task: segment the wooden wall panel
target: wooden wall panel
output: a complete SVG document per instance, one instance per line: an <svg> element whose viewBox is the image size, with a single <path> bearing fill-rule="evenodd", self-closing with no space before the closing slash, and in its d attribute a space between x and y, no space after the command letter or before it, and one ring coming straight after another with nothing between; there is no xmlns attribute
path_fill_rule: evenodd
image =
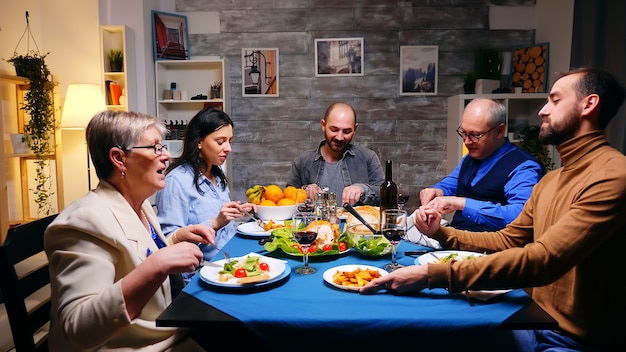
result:
<svg viewBox="0 0 626 352"><path fill-rule="evenodd" d="M418 190L433 184L445 175L447 96L463 93L463 75L474 68L474 50L483 47L504 49L534 43L534 30L489 30L489 5L534 5L534 0L458 0L440 1L424 0L402 1L372 0L280 0L268 1L246 0L176 0L177 12L219 11L221 34L192 34L189 38L193 55L214 55L224 57L230 64L231 116L235 122L234 150L231 158L233 199L244 200L245 189L255 184L285 184L292 160L301 151L315 147L323 137L318 123L328 105L336 101L346 101L357 109L360 126L354 141L375 150L383 163L388 157L394 161L394 177L398 182L409 183L412 195L409 208L416 206ZM439 45L439 75L437 96L399 96L399 54L401 45ZM241 98L241 48L263 48L277 47L280 51L280 96L269 98ZM348 77L315 77L315 38L364 37L364 75Z"/></svg>

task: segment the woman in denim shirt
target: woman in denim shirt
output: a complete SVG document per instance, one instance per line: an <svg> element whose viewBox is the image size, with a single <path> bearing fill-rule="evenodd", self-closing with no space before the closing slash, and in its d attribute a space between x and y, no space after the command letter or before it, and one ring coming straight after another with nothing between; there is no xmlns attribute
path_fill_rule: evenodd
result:
<svg viewBox="0 0 626 352"><path fill-rule="evenodd" d="M197 113L190 121L185 131L182 156L175 158L166 171L165 188L156 193L156 203L158 219L165 235L175 237L177 229L190 224L205 224L216 230L215 245L201 245L205 260L210 260L236 233L235 220L245 215L244 211L256 210L256 205L249 203L242 204L238 201L231 201L229 196L228 181L221 167L232 150L233 122L227 114L218 109L208 107Z"/></svg>

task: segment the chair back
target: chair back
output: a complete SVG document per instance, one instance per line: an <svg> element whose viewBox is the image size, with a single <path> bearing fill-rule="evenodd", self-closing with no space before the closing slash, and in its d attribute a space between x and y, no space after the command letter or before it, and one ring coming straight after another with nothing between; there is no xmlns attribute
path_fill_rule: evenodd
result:
<svg viewBox="0 0 626 352"><path fill-rule="evenodd" d="M48 351L47 342L51 310L50 293L50 281L47 258L44 251L44 232L49 224L56 218L57 213L44 218L10 228L4 243L0 248L0 286L10 324L14 345L17 352L28 351Z"/></svg>

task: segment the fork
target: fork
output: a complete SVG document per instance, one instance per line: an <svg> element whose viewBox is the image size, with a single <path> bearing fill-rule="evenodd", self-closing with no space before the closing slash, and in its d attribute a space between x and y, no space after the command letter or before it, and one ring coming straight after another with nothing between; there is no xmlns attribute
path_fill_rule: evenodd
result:
<svg viewBox="0 0 626 352"><path fill-rule="evenodd" d="M256 216L249 212L244 209L242 209L245 215L249 216L251 219L255 221L257 225L263 229L265 229L265 225L266 225L264 221L256 217Z"/></svg>
<svg viewBox="0 0 626 352"><path fill-rule="evenodd" d="M231 258L229 253L222 248L224 247L220 248L216 247L216 249L219 251L217 252L221 251L226 261L229 262L231 261Z"/></svg>

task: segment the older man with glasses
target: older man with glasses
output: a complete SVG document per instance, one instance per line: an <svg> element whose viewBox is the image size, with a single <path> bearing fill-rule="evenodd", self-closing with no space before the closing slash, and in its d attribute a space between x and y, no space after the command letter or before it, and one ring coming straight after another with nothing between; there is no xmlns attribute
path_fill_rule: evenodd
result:
<svg viewBox="0 0 626 352"><path fill-rule="evenodd" d="M542 166L533 156L509 142L506 136L506 107L499 102L489 99L475 99L466 106L457 133L463 140L468 152L454 170L442 180L429 188L423 189L420 193L421 205L428 205L437 209L442 213L454 213L451 223L455 228L476 231L492 231L501 229L517 217L531 193L532 187L537 183L544 173Z"/></svg>

